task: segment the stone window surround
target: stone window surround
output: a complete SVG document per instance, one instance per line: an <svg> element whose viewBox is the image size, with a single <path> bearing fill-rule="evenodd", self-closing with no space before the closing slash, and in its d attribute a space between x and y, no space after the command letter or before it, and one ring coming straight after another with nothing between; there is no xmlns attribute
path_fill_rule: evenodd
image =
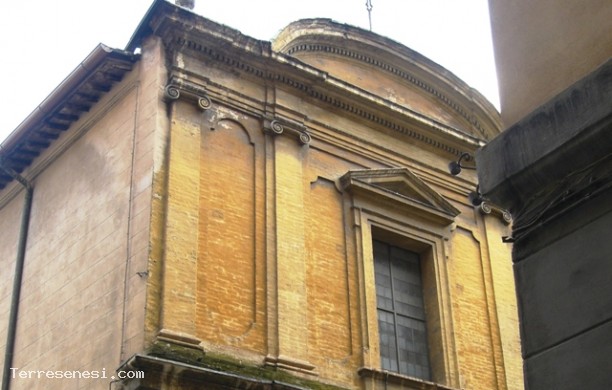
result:
<svg viewBox="0 0 612 390"><path fill-rule="evenodd" d="M457 353L453 337L453 326L446 259L449 253L448 243L455 217L460 213L434 190L405 168L392 168L350 171L340 179L340 187L345 193L345 200L353 218L357 258L357 268L362 329L362 359L364 366L358 371L366 389L375 388L379 385L390 384L426 389L449 389L459 386ZM432 382L381 370L374 276L374 264L372 243L375 238L421 254L424 273L427 267L431 276L424 284L428 329L435 323L440 330L436 332L428 332Z"/></svg>

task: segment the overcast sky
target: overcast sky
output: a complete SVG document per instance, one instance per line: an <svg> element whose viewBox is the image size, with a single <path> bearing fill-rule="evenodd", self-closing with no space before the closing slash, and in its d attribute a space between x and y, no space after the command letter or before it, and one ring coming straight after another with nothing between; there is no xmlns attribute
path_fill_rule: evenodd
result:
<svg viewBox="0 0 612 390"><path fill-rule="evenodd" d="M4 139L99 43L123 49L153 0L1 0L0 5L0 70L3 76L4 87L0 95L0 141ZM487 5L487 0L372 0L372 31L391 38L419 52L448 69L480 92L499 108L499 102L493 56ZM196 13L239 30L244 34L263 40L272 40L281 29L292 21L303 18L322 17L368 29L368 14L364 0L302 0L298 1L278 0L196 0Z"/></svg>

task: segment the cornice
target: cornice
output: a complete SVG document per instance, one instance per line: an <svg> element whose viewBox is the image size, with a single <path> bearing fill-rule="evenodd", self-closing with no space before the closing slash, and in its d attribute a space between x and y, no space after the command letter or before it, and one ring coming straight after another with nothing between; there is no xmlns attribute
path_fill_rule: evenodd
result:
<svg viewBox="0 0 612 390"><path fill-rule="evenodd" d="M254 52L248 48L225 45L214 36L207 35L201 36L192 31L188 34L179 34L167 23L175 23L169 18L166 23L160 23L164 28L160 30L169 33L163 37L169 50L174 53L181 51L186 51L219 65L226 69L232 69L246 75L257 79L266 84L272 83L285 85L325 105L330 106L409 137L419 142L433 147L451 155L459 155L466 150L474 150L484 144L483 140L446 125L340 80L283 54L273 52L269 57L261 55L259 49ZM180 68L180 64L173 64L174 69ZM182 72L189 73L189 69ZM246 55L245 51L252 55Z"/></svg>
<svg viewBox="0 0 612 390"><path fill-rule="evenodd" d="M479 135L486 139L490 139L495 134L488 134L476 116L467 112L451 98L430 84L398 67L371 56L346 48L324 43L316 44L302 43L304 44L296 44L285 50L289 56L300 52L306 52L313 53L322 52L329 53L343 57L353 59L358 61L375 67L385 72L401 78L406 81L431 95L455 112L478 131Z"/></svg>
<svg viewBox="0 0 612 390"><path fill-rule="evenodd" d="M311 53L317 56L342 57L353 63L361 64L402 79L425 92L429 96L448 108L460 119L465 120L469 132L474 131L489 140L501 131L501 119L497 110L482 94L472 88L451 72L423 55L387 37L353 26L322 18L299 20L291 23L282 30L272 42L272 47L274 51L302 58L301 53Z"/></svg>
<svg viewBox="0 0 612 390"><path fill-rule="evenodd" d="M299 115L287 115L280 112L286 110L278 110L274 113L268 113L263 109L264 104L255 100L250 96L244 96L206 79L199 80L200 85L189 79L198 76L187 72L183 72L179 69L175 69L177 74L172 77L165 89L165 99L169 102L181 100L192 104L203 112L216 109L217 103L262 120L263 132L275 136L284 134L294 138L301 145L317 149L328 149L324 145L329 145L357 153L372 161L384 161L390 166L408 166L415 172L419 172L419 176L428 183L439 186L465 197L476 185L464 177L455 177L449 182L448 172L432 166L423 167L422 162L388 149L381 149L382 146L367 139L359 139L356 145L354 135L342 129L333 127L328 124L305 118L301 120L295 120ZM485 214L490 213L486 207L479 211ZM311 144L313 137L317 140L316 144ZM503 217L494 209L493 214ZM210 127L215 128L217 123L212 123ZM217 121L221 117L213 116ZM363 145L370 145L364 149Z"/></svg>
<svg viewBox="0 0 612 390"><path fill-rule="evenodd" d="M205 86L199 85L174 75L164 89L164 97L167 102L178 101L180 98L193 103L202 111L206 111L210 109L214 109L213 101L209 98L207 90ZM274 116L260 116L263 121L263 131L268 134L275 136L286 134L295 137L298 142L302 145L307 145L311 142L312 138L307 128L304 124L277 114ZM217 127L216 122L211 124L213 130Z"/></svg>
<svg viewBox="0 0 612 390"><path fill-rule="evenodd" d="M394 159L395 152L389 150L385 153L375 152L381 146L361 138L358 143L370 144L373 148L355 149L352 143L346 141L338 142L338 137L349 139L354 138L353 134L347 133L340 129L334 128L325 123L321 123L304 118L296 120L296 115L288 113L283 114L283 109L268 114L263 108L263 102L258 102L249 97L248 101L244 101L245 96L216 84L207 79L198 80L201 84L196 83L188 78L198 76L175 68L176 74L172 76L165 88L165 101L170 102L182 100L195 106L203 112L208 111L215 112L219 104L258 118L262 121L262 130L267 134L274 136L286 135L293 138L302 146L310 146L313 137L317 137L317 143L312 147L321 148L323 142L345 149L357 151L368 158L379 161L387 161L390 167L395 166L404 166L409 160L411 168L420 172L421 179L434 185L438 185L461 195L467 194L475 185L471 182L465 182L456 177L449 183L448 178L448 173L429 166L425 171L417 161L413 161L409 156L402 156L398 155ZM508 212L489 202L485 202L476 208L482 214L491 214L501 219L507 224L512 220ZM223 118L213 115L209 118L216 118L210 125L212 129L216 128L216 122Z"/></svg>
<svg viewBox="0 0 612 390"><path fill-rule="evenodd" d="M422 144L452 156L457 156L466 151L472 151L484 145L484 141L479 137L445 124L338 79L289 55L273 51L270 42L259 40L243 35L239 31L214 22L182 8L161 0L157 0L151 7L128 45L129 49L136 49L147 36L156 35L162 38L166 48L170 68L182 67L177 60L178 53L183 53L196 58L200 58L227 71L246 77L258 79L260 83L267 85L283 85L320 104L342 110L353 116L404 135Z"/></svg>

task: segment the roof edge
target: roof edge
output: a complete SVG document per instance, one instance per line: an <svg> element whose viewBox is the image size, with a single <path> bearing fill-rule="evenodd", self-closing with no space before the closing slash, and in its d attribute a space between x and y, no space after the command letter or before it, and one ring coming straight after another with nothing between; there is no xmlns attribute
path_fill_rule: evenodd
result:
<svg viewBox="0 0 612 390"><path fill-rule="evenodd" d="M91 71L99 66L103 61L109 57L122 57L127 60L133 60L135 56L122 50L112 48L104 44L100 43L88 55L58 86L54 88L50 94L16 127L0 145L0 156L2 156L4 150L8 150L15 146L19 140L27 131L30 128L53 112L54 108L78 85L84 80Z"/></svg>
<svg viewBox="0 0 612 390"><path fill-rule="evenodd" d="M113 84L122 79L126 72L130 71L140 56L99 44L8 136L0 145L0 158L5 165L18 173L22 173L26 169L33 164L34 160L45 150L49 148L62 132L70 129L73 123L111 89ZM0 170L0 192L14 179ZM86 91L87 97L83 98L79 94Z"/></svg>
<svg viewBox="0 0 612 390"><path fill-rule="evenodd" d="M157 13L159 8L171 6L171 4L164 0L154 0L154 1L149 8L139 23L136 29L129 40L124 50L133 53L136 48L138 48L144 36L151 34L153 31L150 25L150 19Z"/></svg>

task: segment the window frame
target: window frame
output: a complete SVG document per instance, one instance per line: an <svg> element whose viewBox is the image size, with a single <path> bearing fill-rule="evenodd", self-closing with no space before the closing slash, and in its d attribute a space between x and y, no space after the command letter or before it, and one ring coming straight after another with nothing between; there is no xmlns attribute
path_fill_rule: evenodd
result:
<svg viewBox="0 0 612 390"><path fill-rule="evenodd" d="M358 372L367 383L380 377L379 373L396 376L399 381L411 381L422 384L433 383L449 386L459 386L458 362L453 334L453 325L448 272L445 260L449 251L448 245L455 218L460 213L439 194L406 168L350 171L340 179L340 188L344 191L347 210L351 213L354 226L361 318L363 367ZM420 254L422 271L427 268L428 285L424 285L424 297L429 296L426 308L428 328L435 327L440 330L434 333L429 332L428 341L430 367L432 382L382 370L379 339L373 249L374 238ZM406 190L398 192L400 182Z"/></svg>

